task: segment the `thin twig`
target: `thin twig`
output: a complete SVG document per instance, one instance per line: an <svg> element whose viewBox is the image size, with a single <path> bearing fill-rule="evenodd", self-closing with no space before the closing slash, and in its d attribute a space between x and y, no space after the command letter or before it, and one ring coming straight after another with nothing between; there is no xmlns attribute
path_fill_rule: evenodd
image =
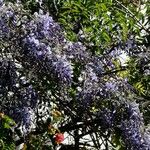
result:
<svg viewBox="0 0 150 150"><path fill-rule="evenodd" d="M141 24L141 23L130 10L126 7L120 2L117 0L113 0L116 2L123 8L125 9L128 14L129 12L129 14L133 19L137 21L141 28L145 30L145 31L149 33L150 31L143 26L143 24ZM116 8L118 9L117 6Z"/></svg>

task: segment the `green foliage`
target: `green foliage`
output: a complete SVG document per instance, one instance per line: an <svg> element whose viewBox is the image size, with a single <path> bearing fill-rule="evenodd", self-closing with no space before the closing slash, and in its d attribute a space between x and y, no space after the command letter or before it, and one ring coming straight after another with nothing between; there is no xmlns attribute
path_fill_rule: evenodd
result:
<svg viewBox="0 0 150 150"><path fill-rule="evenodd" d="M25 150L34 150L32 149L37 150L44 150L42 149L47 150L53 150L52 145L51 147L49 143L48 145L46 144L51 142L49 137L48 134L44 133L45 134L31 135L30 134L29 141L25 146Z"/></svg>
<svg viewBox="0 0 150 150"><path fill-rule="evenodd" d="M141 105L143 109L142 108L144 119L145 119L145 123L148 124L150 123L150 107L149 103L150 95L150 78L148 73L146 73L144 68L147 68L148 71L148 62L147 64L141 61L142 60L135 59L131 59L129 62L130 69L129 71L128 78L130 83L134 86L136 90L138 95L144 98L143 100L139 100L139 102Z"/></svg>
<svg viewBox="0 0 150 150"><path fill-rule="evenodd" d="M121 131L117 130L116 129L115 134L113 134L112 138L111 136L112 143L113 141L114 146L113 150L125 150L125 148L122 143L122 141L120 137L120 132Z"/></svg>
<svg viewBox="0 0 150 150"><path fill-rule="evenodd" d="M128 35L134 32L139 32L136 19L132 17L129 10L132 8L132 15L135 14L140 20L139 16L143 17L141 13L137 13L136 8L136 7L131 6L127 7L127 11L121 4L116 1L107 0L109 1L103 1L83 0L77 1L71 0L65 0L61 1L57 1L55 2L55 6L57 9L57 20L61 23L64 28L66 32L66 36L71 40L76 41L80 41L86 45L90 45L88 44L94 45L94 50L92 50L98 54L102 54L104 50L105 49L116 43L119 38L120 42L121 40L125 41L127 39ZM51 11L51 5L49 0L49 11Z"/></svg>
<svg viewBox="0 0 150 150"><path fill-rule="evenodd" d="M143 34L141 37L141 31L146 31L144 25L148 24L148 22L145 22L145 17L148 18L150 11L150 7L145 6L146 8L146 16L138 10L139 8L134 4L128 2L128 0L116 1L118 0L106 0L108 1L100 0L47 0L44 6L40 6L39 3L34 0L21 0L27 10L30 10L31 14L38 11L41 7L44 7L45 11L49 10L49 12L53 17L57 21L58 21L63 28L66 36L70 41L80 41L88 50L92 52L92 54L101 55L109 48L119 43L119 41L125 42L131 34L135 34L139 42L140 43L144 42L145 44L149 44L149 39L150 39L148 34ZM142 66L141 60L133 57L131 57L128 62L126 68L122 70L122 65L119 59L114 59L113 64L116 70L121 70L116 74L120 77L129 79L129 83L134 86L138 96L142 96L147 99L150 97L150 80L149 75L144 73L141 67L147 67L147 64ZM12 136L7 134L10 128L15 125L14 121L7 116L1 119L2 123L2 127L0 129L0 145L3 150L10 150L14 149L14 144L12 140L8 141L6 140ZM27 148L34 149L51 149L51 147L46 147L44 142L48 139L54 140L51 134L48 134L46 129L44 133L36 136L31 135ZM34 83L35 88L44 93L47 89L51 89L51 93L55 93L57 86L53 81L48 81L48 79L44 77L41 87L36 87L36 83ZM119 131L115 131L112 141L114 143L117 150L123 150L125 149L122 145ZM75 75L73 80L78 83L78 78L81 72L81 64L74 63L74 69ZM76 83L73 83L71 87L68 92L73 100L76 95ZM53 115L53 123L57 123L64 119L62 116L57 116L56 111ZM150 113L148 109L143 110L146 122L148 124ZM100 108L94 106L91 111L92 113L96 112ZM108 105L105 101L102 107L106 107ZM74 101L73 104L70 106L74 106Z"/></svg>
<svg viewBox="0 0 150 150"><path fill-rule="evenodd" d="M130 61L128 63L130 68L128 76L130 84L131 83L136 88L139 93L139 95L141 95L145 96L150 97L150 83L149 85L150 81L149 74L145 73L144 72L144 65L146 68L146 65L144 64L140 64L142 63L141 60L135 59L130 59Z"/></svg>
<svg viewBox="0 0 150 150"><path fill-rule="evenodd" d="M0 129L0 149L3 150L11 150L15 149L15 145L12 138L11 131L11 126L12 128L15 124L15 123L11 118L6 115L1 114L3 115L0 119L1 124Z"/></svg>

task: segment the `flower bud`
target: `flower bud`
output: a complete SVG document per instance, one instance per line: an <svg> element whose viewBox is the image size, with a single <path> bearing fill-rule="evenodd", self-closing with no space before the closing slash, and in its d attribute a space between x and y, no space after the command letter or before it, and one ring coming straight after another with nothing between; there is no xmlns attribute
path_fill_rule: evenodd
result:
<svg viewBox="0 0 150 150"><path fill-rule="evenodd" d="M60 133L56 133L58 134L55 134L55 142L58 144L62 143L64 140L64 134Z"/></svg>

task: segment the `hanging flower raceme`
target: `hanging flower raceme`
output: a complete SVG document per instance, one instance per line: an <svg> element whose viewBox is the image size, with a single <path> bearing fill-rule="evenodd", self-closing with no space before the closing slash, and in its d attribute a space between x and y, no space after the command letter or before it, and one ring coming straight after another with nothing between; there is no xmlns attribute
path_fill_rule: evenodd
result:
<svg viewBox="0 0 150 150"><path fill-rule="evenodd" d="M69 62L65 59L60 57L58 57L57 56L56 61L55 61L51 64L53 65L52 68L54 69L54 73L58 76L57 77L61 79L61 81L65 81L66 82L71 83L73 75L73 68Z"/></svg>
<svg viewBox="0 0 150 150"><path fill-rule="evenodd" d="M95 56L92 52L92 54L79 42L71 42L65 39L63 32L59 24L55 22L51 16L47 13L45 14L40 12L33 15L27 13L21 4L4 3L0 0L0 112L11 116L15 121L17 123L22 125L24 134L30 133L32 125L36 126L41 118L40 114L44 112L47 116L50 112L46 110L39 112L39 104L41 107L50 106L51 98L60 106L67 107L64 113L73 108L73 115L67 114L70 119L81 111L86 112L80 121L87 121L86 119L97 117L100 121L98 125L103 129L111 131L115 129L115 125L119 128L123 140L127 149L140 150L145 150L150 148L150 137L148 132L142 132L141 129L143 121L137 104L125 101L127 94L126 90L130 92L130 88L123 79L118 77L115 73L115 64L112 60L119 57L122 53L121 49L122 49L121 45L114 47L113 51L111 51L107 58L102 56ZM64 133L56 133L54 136L55 143L59 144L64 141ZM122 112L118 108L124 101L127 107L122 109L126 114L124 118L119 116ZM124 46L128 51L135 45L132 41L128 41L126 46ZM66 102L69 102L64 105L60 105L63 103L62 99ZM90 111L93 107L97 111ZM80 107L74 109L75 105ZM4 114L0 114L1 119ZM118 114L119 118L115 119ZM72 104L68 103L72 100ZM22 67L17 67L18 64ZM50 131L53 130L50 126ZM115 102L117 105L113 106ZM57 103L58 98L60 101Z"/></svg>
<svg viewBox="0 0 150 150"><path fill-rule="evenodd" d="M125 105L127 105L127 112L128 118L127 120L123 120L122 119L120 128L122 132L122 136L123 140L125 143L127 149L142 150L148 150L150 147L150 143L148 142L150 138L150 135L144 134L142 130L143 124L143 119L140 113L138 105L134 102L131 103ZM147 136L147 139L144 137Z"/></svg>
<svg viewBox="0 0 150 150"><path fill-rule="evenodd" d="M73 76L73 68L68 60L64 58L65 56L58 53L60 47L56 45L59 45L64 44L64 37L62 36L60 28L58 24L54 22L52 18L46 14L47 15L36 14L34 20L30 21L32 22L27 23L24 29L25 34L29 32L31 34L26 35L24 39L22 40L22 44L20 45L22 48L22 53L32 66L36 69L35 67L37 64L37 68L40 67L40 72L43 73L51 74L51 76L55 76L60 81L64 83L71 83L71 80ZM35 28L32 27L36 26L35 27ZM41 67L39 66L42 65Z"/></svg>

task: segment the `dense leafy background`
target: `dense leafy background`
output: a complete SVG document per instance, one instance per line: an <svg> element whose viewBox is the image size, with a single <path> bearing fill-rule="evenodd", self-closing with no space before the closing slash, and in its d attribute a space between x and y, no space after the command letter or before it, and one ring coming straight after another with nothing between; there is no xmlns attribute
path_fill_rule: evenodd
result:
<svg viewBox="0 0 150 150"><path fill-rule="evenodd" d="M56 149L58 146L55 140L56 133L67 133L73 140L71 144L60 144L60 149L103 149L134 149L145 149L150 147L150 139L148 130L150 122L150 91L150 69L149 26L150 6L148 1L109 0L105 1L101 0L47 0L43 1L27 0L21 0L20 4L16 4L16 2L8 0L5 7L1 11L1 18L7 25L6 29L0 21L0 46L1 50L0 59L1 63L0 66L1 70L0 75L1 80L0 84L1 92L0 98L1 104L0 111L2 112L0 118L0 132L1 148L13 150L16 143L13 136L15 134L20 122L27 128L23 135L19 134L21 138L21 142L25 142L24 149ZM36 128L32 131L28 131L28 127L30 122L31 111L35 116ZM18 23L21 19L20 25L12 27L14 17L9 17L9 13L4 10L14 10ZM82 142L86 134L91 142ZM54 20L45 15L48 11ZM17 124L15 128L11 118L13 118ZM42 109L42 115L38 111L43 107L49 110ZM47 47L51 49L51 53L47 53ZM125 61L121 61L121 56L125 56ZM48 116L45 120L42 116ZM141 142L141 136L144 143ZM36 43L40 42L40 46ZM12 139L8 142L8 138ZM9 31L6 30L8 26ZM32 40L32 34L34 35ZM8 111L9 109L14 111Z"/></svg>

